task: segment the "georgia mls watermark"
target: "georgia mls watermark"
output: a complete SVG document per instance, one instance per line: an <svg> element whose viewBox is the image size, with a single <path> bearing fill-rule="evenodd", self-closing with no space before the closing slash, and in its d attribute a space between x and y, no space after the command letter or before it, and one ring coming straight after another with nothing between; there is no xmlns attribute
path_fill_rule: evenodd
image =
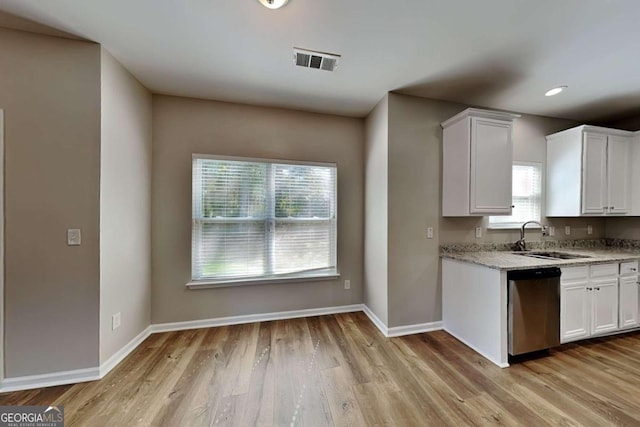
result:
<svg viewBox="0 0 640 427"><path fill-rule="evenodd" d="M0 427L64 427L64 408L61 404L57 406L0 406Z"/></svg>

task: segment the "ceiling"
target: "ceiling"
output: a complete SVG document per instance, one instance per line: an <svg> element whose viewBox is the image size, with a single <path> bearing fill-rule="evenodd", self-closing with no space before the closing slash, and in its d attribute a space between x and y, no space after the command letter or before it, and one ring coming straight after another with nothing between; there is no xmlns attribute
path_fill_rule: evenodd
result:
<svg viewBox="0 0 640 427"><path fill-rule="evenodd" d="M2 10L102 44L150 90L158 93L282 107L361 117L366 115L388 90L486 107L591 122L602 122L640 114L640 24L640 0L291 0L282 10L267 10L256 0L120 0L98 1L76 0L0 0ZM336 73L294 67L292 53L293 46L341 54L342 58ZM570 89L555 97L544 97L544 91L565 83Z"/></svg>

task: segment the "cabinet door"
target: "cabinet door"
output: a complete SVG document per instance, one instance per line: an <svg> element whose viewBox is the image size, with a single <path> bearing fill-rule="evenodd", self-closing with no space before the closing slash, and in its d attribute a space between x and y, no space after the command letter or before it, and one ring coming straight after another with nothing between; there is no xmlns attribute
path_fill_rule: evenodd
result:
<svg viewBox="0 0 640 427"><path fill-rule="evenodd" d="M583 146L582 181L582 214L604 214L607 205L606 194L606 165L607 143L607 136L598 134L584 133Z"/></svg>
<svg viewBox="0 0 640 427"><path fill-rule="evenodd" d="M620 328L630 328L638 326L639 293L638 276L624 276L620 278L619 301L620 310L619 311L619 322Z"/></svg>
<svg viewBox="0 0 640 427"><path fill-rule="evenodd" d="M476 118L471 118L471 163L470 186L470 214L511 214L512 196L512 172L513 156L512 123L496 120Z"/></svg>
<svg viewBox="0 0 640 427"><path fill-rule="evenodd" d="M563 343L588 337L589 333L589 294L587 290L587 281L583 282L578 282L561 286L561 342Z"/></svg>
<svg viewBox="0 0 640 427"><path fill-rule="evenodd" d="M607 150L607 184L608 214L627 214L630 210L630 141L627 137L609 136Z"/></svg>
<svg viewBox="0 0 640 427"><path fill-rule="evenodd" d="M618 305L619 298L618 291L618 278L613 278L600 281L594 281L590 284L591 290L592 309L591 314L591 334L593 335L606 333L614 331L618 329L618 320L619 316Z"/></svg>

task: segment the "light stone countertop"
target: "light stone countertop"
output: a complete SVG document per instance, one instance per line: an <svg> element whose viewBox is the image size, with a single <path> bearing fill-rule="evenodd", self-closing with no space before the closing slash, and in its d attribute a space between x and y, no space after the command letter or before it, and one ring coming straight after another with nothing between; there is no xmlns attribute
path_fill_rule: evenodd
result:
<svg viewBox="0 0 640 427"><path fill-rule="evenodd" d="M482 265L494 269L507 271L512 270L521 270L545 267L565 267L628 261L640 259L640 248L629 248L611 247L609 248L588 249L568 248L558 248L546 249L546 251L554 251L584 256L586 258L554 260L548 260L519 255L515 252L507 251L463 251L441 252L441 257L461 261ZM531 252L545 251L543 248Z"/></svg>

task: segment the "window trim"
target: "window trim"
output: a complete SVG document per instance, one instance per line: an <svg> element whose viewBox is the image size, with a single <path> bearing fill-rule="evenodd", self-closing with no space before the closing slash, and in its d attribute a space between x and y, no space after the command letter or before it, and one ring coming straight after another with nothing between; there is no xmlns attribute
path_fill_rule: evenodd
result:
<svg viewBox="0 0 640 427"><path fill-rule="evenodd" d="M337 177L337 163L331 162L324 162L304 161L285 159L250 157L234 156L216 155L192 153L192 160L203 159L211 160L234 161L249 162L268 163L287 164L294 165L311 166L332 167L336 168L336 179ZM336 190L336 196L337 194L337 188Z"/></svg>
<svg viewBox="0 0 640 427"><path fill-rule="evenodd" d="M511 166L526 166L539 167L540 171L540 218L533 218L532 220L541 222L544 216L543 213L543 204L545 187L544 178L545 180L544 166L543 162L535 161L514 161ZM488 216L486 228L492 230L516 230L521 228L522 223L511 222L509 223L491 223L491 216ZM528 224L525 229L540 229L541 227L536 224ZM512 199L513 197L513 191L512 193Z"/></svg>
<svg viewBox="0 0 640 427"><path fill-rule="evenodd" d="M218 288L253 285L275 284L305 282L313 282L330 280L334 280L340 278L339 270L325 269L327 271L320 274L301 274L277 276L260 278L244 279L231 279L213 280L191 281L185 284L188 289L199 289Z"/></svg>
<svg viewBox="0 0 640 427"><path fill-rule="evenodd" d="M516 230L520 229L522 225L521 224L523 223L511 223L497 224L493 224L489 223L486 228L492 230ZM529 229L540 229L542 228L538 225L534 224L528 224L526 227L527 231Z"/></svg>
<svg viewBox="0 0 640 427"><path fill-rule="evenodd" d="M222 278L218 280L210 278L199 280L193 278L193 251L191 250L190 274L191 280L184 285L189 289L199 289L268 284L317 281L332 280L339 278L338 234L338 164L333 162L324 162L304 161L284 159L232 156L192 153L191 167L191 179L193 183L193 164L195 160L212 160L233 161L308 166L329 167L335 169L335 185L333 190L334 206L334 219L294 218L274 218L274 222L321 222L334 221L335 251L335 266L331 268L324 268L311 271L290 273L278 275L269 275L246 277L236 277ZM213 222L242 221L242 219L233 219L229 218L219 219L196 219L193 214L196 201L193 184L192 186L191 224L191 234L193 240L194 228L194 221Z"/></svg>

